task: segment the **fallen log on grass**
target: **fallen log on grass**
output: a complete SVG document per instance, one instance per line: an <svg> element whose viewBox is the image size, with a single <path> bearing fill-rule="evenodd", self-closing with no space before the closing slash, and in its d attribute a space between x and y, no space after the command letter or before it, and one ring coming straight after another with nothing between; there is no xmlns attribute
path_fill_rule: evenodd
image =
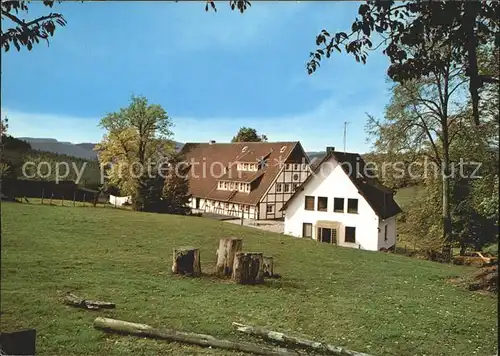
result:
<svg viewBox="0 0 500 356"><path fill-rule="evenodd" d="M78 297L72 293L68 292L64 299L64 303L71 306L88 309L92 310L105 309L111 309L115 308L115 303L99 301L95 301L83 299Z"/></svg>
<svg viewBox="0 0 500 356"><path fill-rule="evenodd" d="M320 353L324 355L360 356L371 356L367 354L348 350L344 348L298 337L290 336L280 332L272 331L259 327L232 322L233 326L235 326L237 330L243 333L258 337L283 344L285 344L290 347L298 347Z"/></svg>
<svg viewBox="0 0 500 356"><path fill-rule="evenodd" d="M230 341L217 339L210 335L183 332L174 330L158 329L146 324L138 324L114 319L97 317L94 321L94 327L98 329L106 331L143 337L147 337L207 347L219 348L222 349L240 351L250 353L257 355L272 356L294 356L301 355L298 351L281 348L273 348L247 343Z"/></svg>

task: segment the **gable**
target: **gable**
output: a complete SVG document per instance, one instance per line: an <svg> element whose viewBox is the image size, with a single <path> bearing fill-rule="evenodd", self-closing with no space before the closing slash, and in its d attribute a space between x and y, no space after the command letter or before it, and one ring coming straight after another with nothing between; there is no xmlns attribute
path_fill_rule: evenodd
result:
<svg viewBox="0 0 500 356"><path fill-rule="evenodd" d="M327 170L329 163L333 160L341 167L346 177L350 180L357 191L370 206L378 217L384 219L396 215L402 211L395 201L393 191L381 184L377 179L366 176L366 164L359 154L333 151L324 156L314 169L313 173L302 185L283 207L282 210L285 210L289 205L308 185L312 184L313 178L319 174L325 175L325 166ZM337 184L334 181L330 184Z"/></svg>

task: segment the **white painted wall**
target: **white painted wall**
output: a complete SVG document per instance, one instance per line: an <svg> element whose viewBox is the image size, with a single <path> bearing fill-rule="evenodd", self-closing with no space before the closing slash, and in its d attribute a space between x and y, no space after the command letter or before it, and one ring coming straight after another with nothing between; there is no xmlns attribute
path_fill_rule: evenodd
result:
<svg viewBox="0 0 500 356"><path fill-rule="evenodd" d="M341 223L337 238L339 246L353 247L368 250L379 250L379 218L365 199L359 194L357 189L333 157L320 167L318 171L299 194L290 203L285 212L284 233L293 236L302 237L303 223L313 223L313 239L317 240L317 233L316 222L320 220L337 221ZM345 242L345 226L351 226L356 228L356 243ZM358 214L347 213L347 198L358 198ZM327 212L317 211L317 196L328 197ZM333 212L334 197L344 199L344 213ZM305 196L315 196L315 211L305 210Z"/></svg>
<svg viewBox="0 0 500 356"><path fill-rule="evenodd" d="M379 226L378 243L378 249L385 248L389 248L395 245L397 236L396 225L396 217L394 216L384 220L380 220ZM385 227L387 224L387 241L385 235Z"/></svg>

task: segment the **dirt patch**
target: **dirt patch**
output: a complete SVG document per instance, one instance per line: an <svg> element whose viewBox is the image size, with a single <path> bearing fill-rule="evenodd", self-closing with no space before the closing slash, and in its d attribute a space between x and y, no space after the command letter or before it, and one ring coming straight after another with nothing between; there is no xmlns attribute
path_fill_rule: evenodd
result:
<svg viewBox="0 0 500 356"><path fill-rule="evenodd" d="M478 290L482 290L490 292L498 293L498 265L493 265L495 266L485 267L480 269L472 275L472 279L468 286L469 290L475 291Z"/></svg>
<svg viewBox="0 0 500 356"><path fill-rule="evenodd" d="M484 267L480 269L471 275L464 278L458 277L449 278L448 283L455 285L461 286L471 291L485 292L494 293L498 293L498 265L493 265L495 266Z"/></svg>

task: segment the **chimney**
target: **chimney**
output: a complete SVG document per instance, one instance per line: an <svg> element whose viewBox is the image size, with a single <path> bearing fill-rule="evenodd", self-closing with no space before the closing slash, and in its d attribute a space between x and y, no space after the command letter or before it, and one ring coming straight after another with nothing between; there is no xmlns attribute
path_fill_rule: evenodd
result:
<svg viewBox="0 0 500 356"><path fill-rule="evenodd" d="M329 146L327 146L326 149L326 153L328 154L335 151L335 147Z"/></svg>
<svg viewBox="0 0 500 356"><path fill-rule="evenodd" d="M214 140L210 140L209 143L211 145L215 144L217 142Z"/></svg>

